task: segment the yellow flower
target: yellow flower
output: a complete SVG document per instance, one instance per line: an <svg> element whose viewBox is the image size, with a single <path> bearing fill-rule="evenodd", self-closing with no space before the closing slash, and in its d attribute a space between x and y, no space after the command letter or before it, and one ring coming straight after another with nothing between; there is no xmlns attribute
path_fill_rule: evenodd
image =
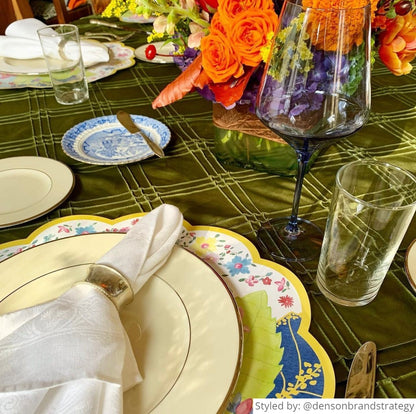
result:
<svg viewBox="0 0 416 414"><path fill-rule="evenodd" d="M194 246L193 246L195 253L199 256L204 257L208 252L212 252L216 251L216 238L212 237L211 238L201 237L197 237L194 242Z"/></svg>
<svg viewBox="0 0 416 414"><path fill-rule="evenodd" d="M153 30L151 34L147 37L147 42L150 43L154 41L156 41L160 40L164 38L164 33L158 33Z"/></svg>
<svg viewBox="0 0 416 414"><path fill-rule="evenodd" d="M134 4L135 6L135 0L111 0L111 1L102 14L103 17L113 17L111 16L119 17L123 14L129 10L130 6Z"/></svg>
<svg viewBox="0 0 416 414"><path fill-rule="evenodd" d="M268 57L270 52L272 40L274 36L274 34L275 33L271 32L267 34L267 44L260 50L262 61L267 62Z"/></svg>

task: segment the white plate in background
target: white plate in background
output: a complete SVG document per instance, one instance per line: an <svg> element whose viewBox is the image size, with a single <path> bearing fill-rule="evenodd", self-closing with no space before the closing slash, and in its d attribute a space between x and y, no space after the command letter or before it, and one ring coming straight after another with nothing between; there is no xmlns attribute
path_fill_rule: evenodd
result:
<svg viewBox="0 0 416 414"><path fill-rule="evenodd" d="M175 46L171 43L165 44L165 42L152 42L154 43L145 44L135 49L135 56L140 60L150 63L160 63L164 64L169 63L174 63L174 59L173 56L160 56L156 55L152 60L147 59L145 52L147 47L150 45L154 45L156 48L156 52L165 55L173 55L175 50Z"/></svg>
<svg viewBox="0 0 416 414"><path fill-rule="evenodd" d="M127 22L142 24L149 24L154 22L156 18L157 17L151 16L148 18L146 18L142 15L138 15L129 11L128 11L122 15L119 19L120 21Z"/></svg>
<svg viewBox="0 0 416 414"><path fill-rule="evenodd" d="M23 223L41 216L54 209L66 199L73 189L75 181L72 171L64 164L58 161L43 157L27 156L0 159L0 228L6 227Z"/></svg>

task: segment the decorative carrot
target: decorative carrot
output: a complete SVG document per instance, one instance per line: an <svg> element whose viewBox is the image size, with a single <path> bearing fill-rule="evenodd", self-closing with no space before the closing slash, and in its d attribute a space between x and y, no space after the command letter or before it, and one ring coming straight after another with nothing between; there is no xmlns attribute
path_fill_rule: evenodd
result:
<svg viewBox="0 0 416 414"><path fill-rule="evenodd" d="M188 93L192 91L197 86L202 87L209 82L209 78L205 76L200 76L203 70L202 65L202 56L198 55L185 71L184 71L172 82L166 86L152 103L153 110L154 109L165 106L183 98Z"/></svg>

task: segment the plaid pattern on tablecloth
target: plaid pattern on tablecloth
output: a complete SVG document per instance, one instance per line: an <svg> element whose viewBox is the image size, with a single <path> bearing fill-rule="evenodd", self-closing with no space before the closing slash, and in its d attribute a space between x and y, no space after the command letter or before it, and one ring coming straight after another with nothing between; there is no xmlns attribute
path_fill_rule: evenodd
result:
<svg viewBox="0 0 416 414"><path fill-rule="evenodd" d="M70 215L88 214L114 218L133 213L149 211L164 202L179 206L187 221L195 225L213 225L237 232L254 241L255 233L261 222L280 215L290 215L295 178L284 178L253 170L224 167L215 159L211 105L194 92L175 104L154 111L150 104L161 89L180 72L175 66L137 61L136 65L90 85L90 100L75 106L57 105L51 89L0 90L0 158L25 155L49 157L66 163L76 175L75 188L68 200L46 216L18 226L0 230L0 243L26 237L41 225L54 218ZM350 361L361 343L372 339L379 346L376 397L416 397L416 298L406 279L403 266L404 250L416 235L415 219L377 297L370 305L355 310L334 305L325 299L316 289L313 272L300 277L310 294L313 320L310 331L324 347L333 361L338 382L337 395L342 396ZM324 228L336 170L347 162L362 158L370 158L393 163L416 174L416 72L404 77L394 77L384 67L378 66L373 71L373 103L370 122L351 138L331 147L319 156L305 179L299 214ZM120 109L161 120L171 129L172 137L164 159L152 158L133 164L117 166L98 166L81 163L66 156L61 149L61 139L65 132L77 123L96 117L114 114ZM144 42L144 37L136 35L125 44L135 47ZM81 29L92 29L83 22Z"/></svg>

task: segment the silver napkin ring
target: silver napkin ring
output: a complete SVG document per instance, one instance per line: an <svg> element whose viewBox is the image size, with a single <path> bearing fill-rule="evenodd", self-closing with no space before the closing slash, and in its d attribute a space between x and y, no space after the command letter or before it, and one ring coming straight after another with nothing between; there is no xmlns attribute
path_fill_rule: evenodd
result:
<svg viewBox="0 0 416 414"><path fill-rule="evenodd" d="M110 266L101 264L91 264L87 277L83 283L87 282L92 284L108 297L115 305L119 309L133 300L134 294L129 282L120 272Z"/></svg>

